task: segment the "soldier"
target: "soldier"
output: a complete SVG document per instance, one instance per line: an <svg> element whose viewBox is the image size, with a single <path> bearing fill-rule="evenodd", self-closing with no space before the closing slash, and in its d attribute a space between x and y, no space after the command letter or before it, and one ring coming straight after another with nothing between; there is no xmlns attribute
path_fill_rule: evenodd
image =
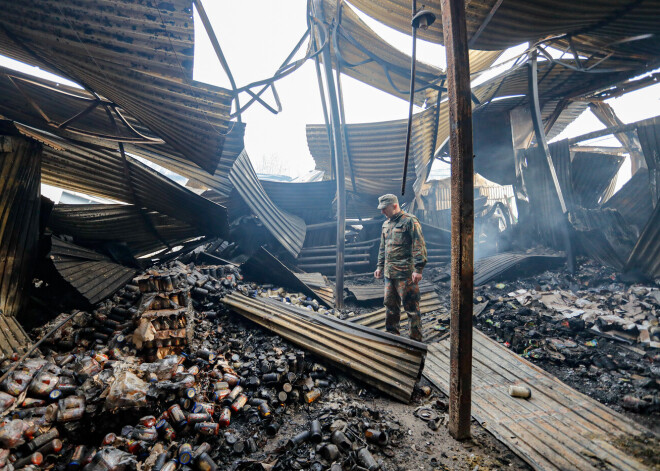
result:
<svg viewBox="0 0 660 471"><path fill-rule="evenodd" d="M400 209L397 196L392 194L387 194L380 197L378 208L388 218L382 226L377 268L373 275L377 278L385 277L385 285L384 304L386 308L386 331L400 336L400 306L402 300L405 311L408 313L410 336L413 340L422 341L421 316L419 305L420 297L418 282L422 280L422 271L427 262L427 253L420 223L415 216L406 213Z"/></svg>

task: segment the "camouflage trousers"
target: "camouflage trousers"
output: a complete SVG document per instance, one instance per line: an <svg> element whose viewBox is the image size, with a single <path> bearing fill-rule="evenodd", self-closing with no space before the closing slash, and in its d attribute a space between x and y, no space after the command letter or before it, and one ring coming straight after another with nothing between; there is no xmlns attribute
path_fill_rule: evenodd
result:
<svg viewBox="0 0 660 471"><path fill-rule="evenodd" d="M420 300L419 284L413 283L412 278L402 279L395 279L385 278L385 284L384 305L386 308L386 331L400 336L400 307L403 300L403 309L407 312L409 323L410 338L418 341L422 341L422 335L421 316L419 304Z"/></svg>

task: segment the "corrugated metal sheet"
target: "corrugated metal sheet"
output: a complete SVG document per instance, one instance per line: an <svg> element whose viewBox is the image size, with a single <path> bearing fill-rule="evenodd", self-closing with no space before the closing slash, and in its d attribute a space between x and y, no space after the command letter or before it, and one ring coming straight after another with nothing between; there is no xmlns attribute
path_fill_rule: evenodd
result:
<svg viewBox="0 0 660 471"><path fill-rule="evenodd" d="M521 214L520 222L526 226L537 241L558 249L564 249L561 228L565 221L554 184L551 177L546 156L542 148L536 146L523 151L527 166L523 168L523 175L524 187L529 199L530 211L525 215ZM568 208L571 208L572 196L572 188L570 184L570 173L566 173L570 166L570 154L568 142L565 140L549 145L550 151L557 176L560 185Z"/></svg>
<svg viewBox="0 0 660 471"><path fill-rule="evenodd" d="M380 196L385 193L400 193L406 139L407 119L391 121L346 125L346 131L350 152L351 164L355 177L356 188L353 189L349 172L346 172L346 187L348 191L354 191L366 195ZM407 182L408 189L414 182L416 191L426 179L428 164L433 156L433 147L442 141L434 141L435 117L435 106L416 114L413 119L411 147L411 159L413 163L408 169ZM330 172L330 149L325 125L307 125L307 138L310 151L316 162L318 168ZM445 116L446 101L440 112L440 117ZM442 124L443 129L438 131L438 135L449 130Z"/></svg>
<svg viewBox="0 0 660 471"><path fill-rule="evenodd" d="M592 209L574 208L568 216L575 233L575 238L585 254L605 265L609 265L619 270L623 269L637 239L637 234L626 222L618 211L610 209Z"/></svg>
<svg viewBox="0 0 660 471"><path fill-rule="evenodd" d="M345 287L356 299L356 300L361 302L366 301L383 300L384 296L384 282L381 280L376 280L371 284L366 284L346 283ZM432 284L425 280L424 280L419 283L420 294L424 294L430 292L434 292L434 288Z"/></svg>
<svg viewBox="0 0 660 471"><path fill-rule="evenodd" d="M98 0L91 4L72 0L49 1L27 0L18 3L8 0L2 0L0 4L4 12L1 18L0 50L3 54L62 74L114 102L167 142L182 155L210 173L215 172L228 128L232 96L231 91L192 81L194 29L191 0L175 0L168 2L146 2L135 0ZM190 136L196 136L195 143L191 145Z"/></svg>
<svg viewBox="0 0 660 471"><path fill-rule="evenodd" d="M653 206L649 183L648 173L647 169L640 168L624 186L602 205L603 208L609 208L616 209L624 218L629 225L635 226L638 232L641 233L653 211Z"/></svg>
<svg viewBox="0 0 660 471"><path fill-rule="evenodd" d="M300 278L267 250L263 246L253 254L241 265L241 269L250 280L265 283L272 283L290 290L302 293L309 297L314 298L330 307L325 299L317 295L317 293Z"/></svg>
<svg viewBox="0 0 660 471"><path fill-rule="evenodd" d="M657 33L657 19L660 14L660 5L655 1L615 2L604 2L597 0L587 0L578 4L567 0L539 0L532 2L524 0L480 0L466 2L466 14L467 36L475 49L497 50L540 39L570 33L577 49L583 53L605 49L624 55L633 51L638 53L648 50L648 58L658 54L657 37L643 38L637 45L624 42L614 44L617 40L640 35ZM410 21L411 13L410 2L406 0L349 0L353 5L374 18L399 31L410 34ZM427 30L417 32L420 38L442 44L442 21L437 21ZM435 13L439 19L441 15L441 0L427 0L423 6ZM471 39L479 31L476 40Z"/></svg>
<svg viewBox="0 0 660 471"><path fill-rule="evenodd" d="M138 270L114 263L108 258L93 251L62 240L56 237L51 237L52 246L49 256L55 268L65 281L69 284L91 304L95 304L113 294L130 281L136 274Z"/></svg>
<svg viewBox="0 0 660 471"><path fill-rule="evenodd" d="M187 224L155 211L147 211L143 213L133 205L70 205L58 204L52 211L48 224L49 228L56 234L73 236L75 244L86 246L102 245L106 243L116 243L125 244L136 258L166 248L161 239L173 246L199 236L199 231ZM157 236L144 221L145 216L151 221L151 225L156 229Z"/></svg>
<svg viewBox="0 0 660 471"><path fill-rule="evenodd" d="M660 279L660 204L658 204L648 221L627 262L627 269L632 270L639 270L651 278L656 279Z"/></svg>
<svg viewBox="0 0 660 471"><path fill-rule="evenodd" d="M594 153L576 152L571 163L571 172L573 191L575 199L575 203L585 208L594 208L604 201L606 192L615 178L625 158L621 156Z"/></svg>
<svg viewBox="0 0 660 471"><path fill-rule="evenodd" d="M305 247L300 252L296 260L296 266L300 269L308 272L312 271L319 272L324 275L334 275L336 270L336 245L329 245L327 246ZM344 267L347 273L351 272L360 273L368 271L375 267L377 251L379 240L371 240L367 241L354 243L349 243L345 244Z"/></svg>
<svg viewBox="0 0 660 471"><path fill-rule="evenodd" d="M403 53L384 40L365 24L349 6L342 2L338 8L337 0L324 0L322 4L326 27L332 32L331 49L333 60L333 68L337 68L336 62L339 58L342 72L355 79L405 100L409 100L411 57ZM439 85L444 74L443 70L418 61L416 67L416 90L434 82ZM430 89L415 93L415 101L418 106L423 105L427 98L433 98L436 94ZM333 31L335 24L339 26Z"/></svg>
<svg viewBox="0 0 660 471"><path fill-rule="evenodd" d="M136 160L127 157L128 172L130 176L130 184L127 180L122 158L119 152L101 148L79 145L47 133L19 126L20 130L31 137L46 143L42 165L42 182L59 187L129 203L134 203L132 185L140 204L147 208L172 217L195 227L200 231L199 235L208 234L222 236L228 232L227 215L226 208L199 196Z"/></svg>
<svg viewBox="0 0 660 471"><path fill-rule="evenodd" d="M319 298L323 299L328 306L335 306L335 288L333 283L320 273L294 273L294 275L313 290Z"/></svg>
<svg viewBox="0 0 660 471"><path fill-rule="evenodd" d="M334 215L332 205L336 192L336 181L332 180L315 182L297 183L277 182L261 180L261 184L272 201L280 208L303 219L308 224L317 223L332 220Z"/></svg>
<svg viewBox="0 0 660 471"><path fill-rule="evenodd" d="M7 354L25 347L30 341L14 318L20 315L25 304L28 287L31 280L38 247L40 214L40 176L41 144L19 136L14 129L3 121L0 139L0 224L0 333L0 351Z"/></svg>
<svg viewBox="0 0 660 471"><path fill-rule="evenodd" d="M116 128L111 121L105 109L96 96L82 89L36 77L0 66L0 114L5 117L35 127L45 129L61 136L81 140L105 136L126 141L135 140L149 140L156 142L162 142L123 110L122 115L140 134L132 130L116 116ZM142 138L139 134L146 135L147 139ZM111 103L104 99L103 104ZM74 121L66 122L77 116ZM96 107L91 109L92 104Z"/></svg>
<svg viewBox="0 0 660 471"><path fill-rule="evenodd" d="M230 180L242 198L256 216L261 220L264 225L283 247L295 257L302 247L305 239L306 225L304 221L298 217L287 213L275 205L269 197L258 179L247 154L244 150L236 160L229 175Z"/></svg>
<svg viewBox="0 0 660 471"><path fill-rule="evenodd" d="M410 401L416 381L420 378L426 351L424 344L337 319L333 317L315 314L310 315L309 311L275 301L249 298L237 293L233 293L224 297L222 301L236 312L315 354L330 361L337 367L373 386L396 399L406 402Z"/></svg>
<svg viewBox="0 0 660 471"><path fill-rule="evenodd" d="M231 122L229 131L226 136L221 156L214 175L207 173L188 161L171 147L167 145L128 145L126 150L131 153L142 157L215 191L222 197L228 197L233 187L229 179L229 173L237 157L244 149L245 123Z"/></svg>
<svg viewBox="0 0 660 471"><path fill-rule="evenodd" d="M475 262L474 275L474 286L480 286L491 281L502 280L519 277L523 274L550 269L564 263L565 258L563 255L522 253L503 253L481 259Z"/></svg>
<svg viewBox="0 0 660 471"><path fill-rule="evenodd" d="M576 391L551 374L474 328L473 333L472 354L471 415L490 433L530 465L530 469L540 471L591 470L606 469L610 471L651 471L632 455L629 448L613 446L614 443L634 442L654 433L598 401ZM446 339L429 346L424 376L445 394L450 395L450 340ZM511 396L507 390L511 385L528 387L533 393L530 399L524 400Z"/></svg>
<svg viewBox="0 0 660 471"><path fill-rule="evenodd" d="M630 72L623 73L591 74L558 65L545 60L538 59L538 76L539 98L542 108L542 115L545 120L555 109L557 102L561 99L578 92L585 93L591 90L595 90L602 86L617 82L618 75L622 79L629 76ZM481 107L491 108L495 111L510 110L519 106L528 106L527 96L529 91L528 74L528 66L524 63L504 72L474 89L473 92L482 104ZM573 105L572 115L576 114L582 106ZM576 66L575 62L567 60L568 65ZM621 60L616 64L621 66Z"/></svg>
<svg viewBox="0 0 660 471"><path fill-rule="evenodd" d="M651 119L640 122L637 129L638 135L647 165L649 173L649 183L654 207L660 199L660 117L656 117Z"/></svg>
<svg viewBox="0 0 660 471"><path fill-rule="evenodd" d="M33 127L46 130L59 136L80 140L104 147L114 147L113 142L102 138L118 136L125 142L125 147L129 153L140 156L216 191L224 196L228 196L232 187L227 176L235 159L244 148L245 123L231 122L222 150L215 173L211 175L155 136L135 119L122 110L121 113L132 128L154 140L144 145L145 139L140 138L119 119L115 118L119 131L119 135L102 106L98 106L90 112L82 116L64 128L57 127L87 109L96 100L95 96L84 90L21 73L5 68L0 68L0 115Z"/></svg>

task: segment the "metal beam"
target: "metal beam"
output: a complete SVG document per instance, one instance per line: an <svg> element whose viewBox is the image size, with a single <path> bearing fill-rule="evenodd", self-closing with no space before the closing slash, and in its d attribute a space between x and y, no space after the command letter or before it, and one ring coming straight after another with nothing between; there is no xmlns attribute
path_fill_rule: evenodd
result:
<svg viewBox="0 0 660 471"><path fill-rule="evenodd" d="M236 102L237 118L238 122L242 122L241 116L240 112L241 108L238 95L236 92L237 87L229 66L223 53L210 21L200 0L193 0L193 3L196 8L202 22L213 47L215 53L228 77L234 93L234 98Z"/></svg>
<svg viewBox="0 0 660 471"><path fill-rule="evenodd" d="M633 123L618 126L614 126L600 130L594 131L583 135L568 139L569 146L581 142L617 133L627 132L636 130L638 126L637 122Z"/></svg>
<svg viewBox="0 0 660 471"><path fill-rule="evenodd" d="M575 255L572 246L570 235L567 205L560 185L557 176L555 168L548 145L542 119L539 97L538 78L538 61L537 50L533 48L528 64L529 68L528 71L529 101L532 120L536 137L537 145L543 150L546 157L552 181L554 185L561 210L564 216L561 230L562 237L566 254L568 269L570 273L575 273Z"/></svg>
<svg viewBox="0 0 660 471"><path fill-rule="evenodd" d="M471 406L472 333L473 289L474 203L471 88L464 0L442 0L442 18L447 60L447 84L449 104L451 173L451 291L449 432L457 440L470 438Z"/></svg>
<svg viewBox="0 0 660 471"><path fill-rule="evenodd" d="M332 60L330 52L330 44L328 41L322 51L323 62L326 78L327 95L329 102L329 108L332 127L335 153L335 162L337 189L336 199L337 203L337 233L336 244L337 248L336 259L335 303L337 308L343 309L344 267L346 201L345 185L344 156L342 141L340 116L337 97L332 68ZM313 14L320 20L324 22L322 0L313 0ZM318 43L323 45L324 41L319 38Z"/></svg>
<svg viewBox="0 0 660 471"><path fill-rule="evenodd" d="M641 146L634 130L630 131L615 133L614 136L623 146L629 153L631 160L631 174L633 175L641 168L646 166L645 159L641 151ZM606 126L620 126L624 124L617 116L612 107L608 104L601 101L589 103L590 111Z"/></svg>

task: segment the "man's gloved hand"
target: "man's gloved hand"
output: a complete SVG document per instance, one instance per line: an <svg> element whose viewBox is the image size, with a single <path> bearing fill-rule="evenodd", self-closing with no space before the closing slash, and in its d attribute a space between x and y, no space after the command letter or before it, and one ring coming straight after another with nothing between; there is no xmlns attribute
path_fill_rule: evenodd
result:
<svg viewBox="0 0 660 471"><path fill-rule="evenodd" d="M374 273L374 277L377 278L382 278L382 270L379 268L377 268Z"/></svg>
<svg viewBox="0 0 660 471"><path fill-rule="evenodd" d="M412 275L412 279L413 283L417 284L418 283L422 280L422 275L421 273L413 272Z"/></svg>

